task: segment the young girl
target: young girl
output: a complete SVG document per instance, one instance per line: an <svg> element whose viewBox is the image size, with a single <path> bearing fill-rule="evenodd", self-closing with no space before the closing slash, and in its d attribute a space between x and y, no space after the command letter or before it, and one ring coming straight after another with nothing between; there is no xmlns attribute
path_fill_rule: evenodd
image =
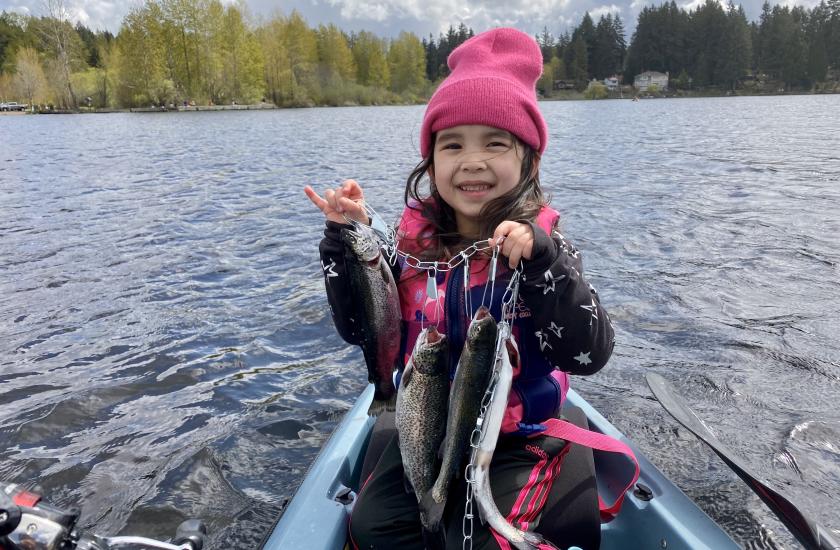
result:
<svg viewBox="0 0 840 550"><path fill-rule="evenodd" d="M533 38L512 28L499 28L475 36L453 51L448 60L451 73L431 98L424 115L420 138L422 160L407 180L406 204L397 233L398 250L423 260L449 261L476 241L498 247L509 268L523 267L518 301L511 323L521 356L490 474L493 495L501 513L516 527L540 532L559 547L597 548L601 536L591 451L542 434L544 420L558 416L568 387L568 373L586 375L601 369L613 350L613 330L593 288L584 279L580 254L557 230L559 214L548 206L539 184L539 163L547 143L547 128L536 101L535 84L542 71L541 51ZM402 260L395 268L403 317L402 350L406 360L422 327L433 324L449 337L452 369L457 364L471 315L487 296L488 260L486 254L470 257L466 293L463 268L437 272L437 300L427 294L427 273ZM349 533L356 548L397 548L404 550L424 547L416 496L406 492L397 436L384 445L356 500ZM325 236L320 246L328 297L336 327L346 342L358 344L356 299L349 290L339 232L348 218L370 224L362 205L363 191L358 183L350 179L321 197L308 186L305 193L327 218ZM462 548L466 485L462 479L451 485L444 520L447 548ZM476 519L473 524L472 548L508 548L506 542ZM499 319L501 298L512 272L505 270L496 279L490 311Z"/></svg>

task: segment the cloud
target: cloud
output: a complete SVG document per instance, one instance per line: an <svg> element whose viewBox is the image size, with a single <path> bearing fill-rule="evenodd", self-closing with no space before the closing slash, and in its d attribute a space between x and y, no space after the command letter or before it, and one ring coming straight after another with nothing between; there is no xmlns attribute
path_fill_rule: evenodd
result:
<svg viewBox="0 0 840 550"><path fill-rule="evenodd" d="M590 10L589 13L593 21L597 22L601 17L605 17L609 14L616 15L620 15L623 10L621 7L614 4L609 5L600 6Z"/></svg>
<svg viewBox="0 0 840 550"><path fill-rule="evenodd" d="M562 13L568 8L570 0L491 0L487 1L465 0L429 0L425 1L415 0L327 0L329 5L338 9L342 18L348 21L362 22L366 21L381 22L392 20L427 22L438 22L429 24L431 32L445 32L449 26L462 23L478 31L498 26L511 25L516 26L525 31L535 33L542 29L548 22L555 23L559 21L565 25L568 20Z"/></svg>
<svg viewBox="0 0 840 550"><path fill-rule="evenodd" d="M647 5L660 5L663 0L617 0L617 4L602 4L596 0L308 0L283 0L282 5L276 0L244 0L251 13L258 16L271 16L279 11L288 14L293 9L298 10L311 26L333 23L347 31L369 30L383 37L394 37L403 30L426 36L446 32L449 26L463 23L477 32L500 26L514 26L534 36L545 28L556 36L577 26L587 10L596 21L601 15L621 13L629 39L635 27L637 14ZM133 7L143 4L147 0L63 0L74 22L81 22L93 30L107 30L118 33L122 20ZM43 15L45 0L0 0L0 11L6 10L28 15ZM735 0L743 5L750 21L758 18L763 0ZM784 5L801 5L811 9L821 0L775 0ZM703 0L682 0L684 10L696 9ZM220 0L227 5L238 0Z"/></svg>

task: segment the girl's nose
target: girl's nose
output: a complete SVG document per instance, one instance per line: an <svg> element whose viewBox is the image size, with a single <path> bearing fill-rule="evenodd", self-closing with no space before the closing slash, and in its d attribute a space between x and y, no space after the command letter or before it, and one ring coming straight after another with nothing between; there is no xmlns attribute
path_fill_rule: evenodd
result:
<svg viewBox="0 0 840 550"><path fill-rule="evenodd" d="M461 169L465 171L477 171L482 170L486 168L486 159L482 155L478 154L469 154L465 155L461 162Z"/></svg>

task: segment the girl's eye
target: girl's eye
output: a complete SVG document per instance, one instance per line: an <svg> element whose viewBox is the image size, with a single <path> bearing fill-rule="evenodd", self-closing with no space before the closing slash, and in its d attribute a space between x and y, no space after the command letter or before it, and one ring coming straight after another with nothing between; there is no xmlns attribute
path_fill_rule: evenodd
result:
<svg viewBox="0 0 840 550"><path fill-rule="evenodd" d="M488 147L494 148L498 148L501 147L506 148L510 145L504 142L495 141L488 144Z"/></svg>
<svg viewBox="0 0 840 550"><path fill-rule="evenodd" d="M442 150L451 149L460 149L460 145L457 143L447 143L449 144L444 144L441 148Z"/></svg>

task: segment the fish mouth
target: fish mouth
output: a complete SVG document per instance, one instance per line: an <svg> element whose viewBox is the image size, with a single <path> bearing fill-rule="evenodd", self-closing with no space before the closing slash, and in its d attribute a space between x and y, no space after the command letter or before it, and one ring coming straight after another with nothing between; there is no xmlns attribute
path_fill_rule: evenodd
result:
<svg viewBox="0 0 840 550"><path fill-rule="evenodd" d="M427 343L434 344L438 342L442 339L442 335L439 333L435 327L432 326L428 328L426 338Z"/></svg>
<svg viewBox="0 0 840 550"><path fill-rule="evenodd" d="M474 318L477 321L479 321L486 318L490 316L490 312L488 308L485 306L481 306L476 312Z"/></svg>

